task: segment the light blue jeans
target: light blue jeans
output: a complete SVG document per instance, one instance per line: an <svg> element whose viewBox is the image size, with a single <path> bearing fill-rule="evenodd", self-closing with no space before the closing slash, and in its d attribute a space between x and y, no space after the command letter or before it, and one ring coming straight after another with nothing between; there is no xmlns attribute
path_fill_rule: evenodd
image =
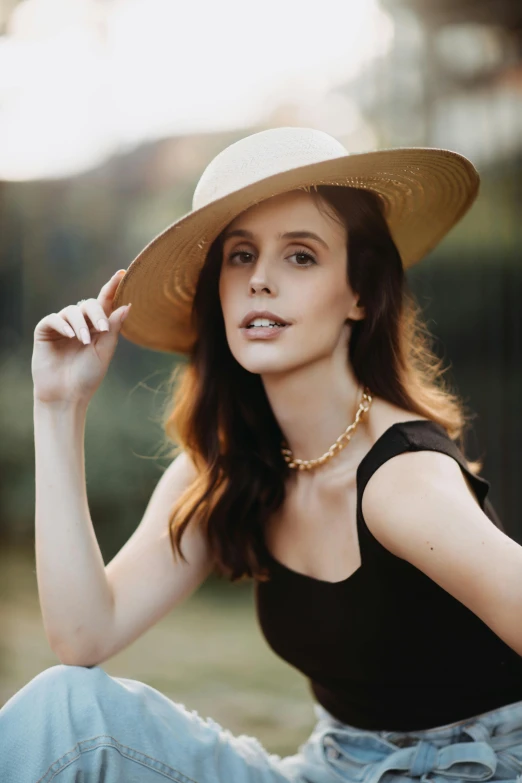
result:
<svg viewBox="0 0 522 783"><path fill-rule="evenodd" d="M7 783L167 783L348 783L410 783L416 777L423 783L456 783L460 781L504 780L522 783L522 701L452 724L414 732L366 731L338 721L317 703L312 704L317 721L310 735L294 755L283 757L268 752L254 736L234 735L210 718L205 719L141 681L109 676L102 668L59 665L44 670L17 692L0 708L0 782Z"/></svg>

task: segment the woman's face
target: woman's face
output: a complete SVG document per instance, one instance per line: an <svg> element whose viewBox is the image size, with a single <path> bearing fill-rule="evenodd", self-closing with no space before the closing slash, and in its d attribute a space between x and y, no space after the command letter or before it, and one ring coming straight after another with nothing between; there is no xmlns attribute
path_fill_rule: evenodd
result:
<svg viewBox="0 0 522 783"><path fill-rule="evenodd" d="M288 372L332 356L339 349L346 358L346 346L351 327L345 323L347 318L358 319L364 317L364 311L357 306L357 299L347 282L347 237L345 227L332 217L331 208L324 202L328 215L319 210L311 194L305 191L296 190L270 198L241 213L225 228L219 286L219 292L228 343L233 356L247 371L260 374ZM264 338L260 332L240 326L244 318L252 310L267 310L287 322L289 326L269 332L269 339ZM304 231L317 236L301 236ZM296 232L300 235L284 236Z"/></svg>

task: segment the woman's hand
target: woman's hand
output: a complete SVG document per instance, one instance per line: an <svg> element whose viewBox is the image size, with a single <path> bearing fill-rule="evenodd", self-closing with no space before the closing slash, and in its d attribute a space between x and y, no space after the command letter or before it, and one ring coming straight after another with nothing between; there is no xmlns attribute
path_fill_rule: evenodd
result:
<svg viewBox="0 0 522 783"><path fill-rule="evenodd" d="M84 300L78 305L65 306L60 312L47 315L37 323L34 333L34 346L31 366L34 388L34 399L45 403L66 402L89 402L105 375L116 348L120 326L131 305L125 305L112 312L112 305L117 286L126 270L119 270L101 289L98 297ZM102 332L100 318L109 326L108 330ZM87 344L82 343L82 333L88 340Z"/></svg>

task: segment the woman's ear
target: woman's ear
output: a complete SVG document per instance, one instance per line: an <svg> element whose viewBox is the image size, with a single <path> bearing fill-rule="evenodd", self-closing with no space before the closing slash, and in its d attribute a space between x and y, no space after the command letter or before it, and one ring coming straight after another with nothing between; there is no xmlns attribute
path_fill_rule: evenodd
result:
<svg viewBox="0 0 522 783"><path fill-rule="evenodd" d="M365 308L359 305L359 300L352 304L346 318L353 321L362 320L366 317Z"/></svg>

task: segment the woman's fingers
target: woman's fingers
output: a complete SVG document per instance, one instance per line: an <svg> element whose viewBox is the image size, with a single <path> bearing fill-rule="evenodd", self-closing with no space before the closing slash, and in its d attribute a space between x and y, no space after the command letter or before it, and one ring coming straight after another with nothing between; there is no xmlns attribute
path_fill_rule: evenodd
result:
<svg viewBox="0 0 522 783"><path fill-rule="evenodd" d="M125 274L126 270L122 269L115 273L102 287L96 301L97 301L103 310L105 317L109 317L112 312L112 304L119 283Z"/></svg>
<svg viewBox="0 0 522 783"><path fill-rule="evenodd" d="M97 298L82 300L79 304L67 306L54 315L52 326L58 326L57 331L68 336L77 336L85 345L91 342L89 321L94 330L99 332L110 331L109 317L112 313L112 304L117 287L126 270L120 270L103 285ZM69 329L73 330L71 335Z"/></svg>
<svg viewBox="0 0 522 783"><path fill-rule="evenodd" d="M78 338L85 344L91 343L90 333L90 329L84 314L83 308L87 309L86 305L92 301L96 302L96 300L86 300L80 305L69 305L62 309L58 314L61 317L71 326ZM98 316L105 318L104 314ZM97 330L98 326L94 326Z"/></svg>
<svg viewBox="0 0 522 783"><path fill-rule="evenodd" d="M47 328L43 331L52 339L52 330L59 333L60 335L72 338L76 336L75 332L67 321L62 316L57 313L48 314L45 319Z"/></svg>
<svg viewBox="0 0 522 783"><path fill-rule="evenodd" d="M70 305L62 309L59 314L65 318L74 330L77 336L86 344L90 342L90 329L88 319L94 330L100 332L109 331L109 322L105 312L101 304L98 299L91 298L87 300L83 300L79 305Z"/></svg>
<svg viewBox="0 0 522 783"><path fill-rule="evenodd" d="M104 310L98 299L91 298L82 301L79 307L83 315L88 317L92 325L96 331L109 331L109 322Z"/></svg>

